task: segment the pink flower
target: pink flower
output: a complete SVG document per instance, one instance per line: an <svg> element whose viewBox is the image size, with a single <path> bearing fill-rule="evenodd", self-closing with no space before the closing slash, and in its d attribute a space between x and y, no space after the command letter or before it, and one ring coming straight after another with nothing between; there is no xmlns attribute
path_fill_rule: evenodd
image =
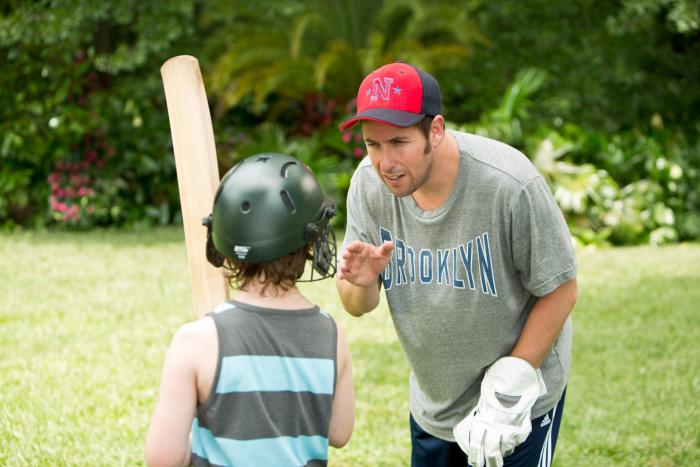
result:
<svg viewBox="0 0 700 467"><path fill-rule="evenodd" d="M343 142L346 143L350 142L352 136L350 132L348 131L347 131L343 133L342 138Z"/></svg>
<svg viewBox="0 0 700 467"><path fill-rule="evenodd" d="M87 187L80 187L79 191L78 192L79 196L90 196L94 194L95 193L94 189Z"/></svg>
<svg viewBox="0 0 700 467"><path fill-rule="evenodd" d="M364 150L361 148L357 147L353 149L353 155L357 158L361 158L363 155L364 157Z"/></svg>
<svg viewBox="0 0 700 467"><path fill-rule="evenodd" d="M78 221L79 219L79 209L78 205L71 205L64 210L60 211L64 213L62 220L63 222Z"/></svg>

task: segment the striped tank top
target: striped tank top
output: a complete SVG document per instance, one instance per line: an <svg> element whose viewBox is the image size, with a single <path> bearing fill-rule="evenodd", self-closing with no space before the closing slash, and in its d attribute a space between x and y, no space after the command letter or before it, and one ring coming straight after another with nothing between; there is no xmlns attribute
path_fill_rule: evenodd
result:
<svg viewBox="0 0 700 467"><path fill-rule="evenodd" d="M328 434L337 369L336 360L337 331L335 321L317 307L300 310L280 310L257 307L232 300L223 303L209 314L215 322L219 344L219 357L211 392L206 402L198 406L192 429L192 466L326 466L328 456Z"/></svg>

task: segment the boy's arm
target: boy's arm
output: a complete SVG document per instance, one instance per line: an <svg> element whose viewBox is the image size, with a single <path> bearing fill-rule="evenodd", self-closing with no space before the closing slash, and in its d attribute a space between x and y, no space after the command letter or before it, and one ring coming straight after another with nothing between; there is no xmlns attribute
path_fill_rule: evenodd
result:
<svg viewBox="0 0 700 467"><path fill-rule="evenodd" d="M197 336L192 325L188 324L181 327L175 334L167 353L163 369L159 395L151 422L147 432L145 448L146 462L148 466L184 466L190 464L191 449L189 437L197 401L196 368L193 356L197 355Z"/></svg>
<svg viewBox="0 0 700 467"><path fill-rule="evenodd" d="M332 412L328 436L330 445L336 448L341 448L347 444L353 431L355 418L355 400L352 373L352 366L350 353L346 339L339 325L337 325L337 363L338 367L335 393L332 405Z"/></svg>

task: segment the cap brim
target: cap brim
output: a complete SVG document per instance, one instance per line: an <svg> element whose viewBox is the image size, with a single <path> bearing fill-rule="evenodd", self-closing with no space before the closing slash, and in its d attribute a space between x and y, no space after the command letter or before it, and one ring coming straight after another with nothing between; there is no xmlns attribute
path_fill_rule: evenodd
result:
<svg viewBox="0 0 700 467"><path fill-rule="evenodd" d="M360 121L373 121L397 127L409 127L418 124L426 115L422 114L418 114L390 109L370 109L358 114L351 118L342 122L339 126L341 130L345 130Z"/></svg>

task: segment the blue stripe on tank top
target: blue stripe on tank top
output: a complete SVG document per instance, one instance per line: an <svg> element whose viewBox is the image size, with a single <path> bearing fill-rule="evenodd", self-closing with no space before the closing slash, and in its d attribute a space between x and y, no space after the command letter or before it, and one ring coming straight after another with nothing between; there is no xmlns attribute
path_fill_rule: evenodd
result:
<svg viewBox="0 0 700 467"><path fill-rule="evenodd" d="M295 465L304 465L311 460L327 460L328 438L321 436L309 436L268 438L249 440L238 440L214 437L208 429L199 427L197 419L194 419L192 427L192 453L204 459L208 459L209 463L222 466L244 465L267 466L276 466L282 463L286 464L290 462Z"/></svg>
<svg viewBox="0 0 700 467"><path fill-rule="evenodd" d="M334 361L329 359L267 356L229 356L222 359L220 374L216 392L220 393L262 391L277 391L310 392L318 394L333 394L334 382Z"/></svg>

